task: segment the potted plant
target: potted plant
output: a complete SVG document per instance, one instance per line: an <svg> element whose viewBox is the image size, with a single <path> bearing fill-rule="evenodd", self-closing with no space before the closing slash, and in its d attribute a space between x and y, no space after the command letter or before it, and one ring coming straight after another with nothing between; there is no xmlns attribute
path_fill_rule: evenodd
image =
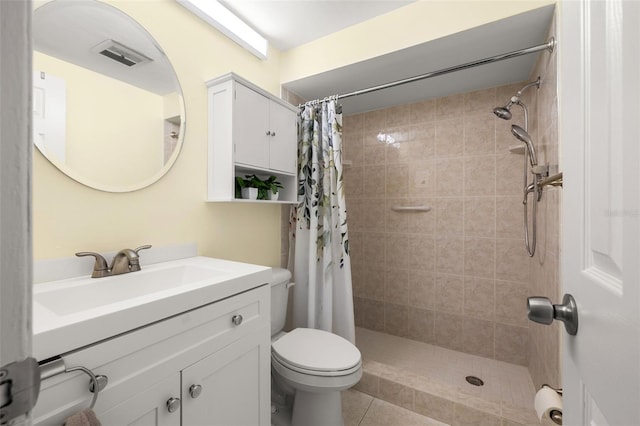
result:
<svg viewBox="0 0 640 426"><path fill-rule="evenodd" d="M283 188L282 184L276 180L276 176L270 176L265 183L267 187L268 199L271 200L277 200L279 195L279 189Z"/></svg>
<svg viewBox="0 0 640 426"><path fill-rule="evenodd" d="M265 180L263 180L254 174L252 175L247 175L243 178L239 176L236 177L236 198L266 200L278 200L278 190L283 187L279 181L278 183L276 176L271 176Z"/></svg>
<svg viewBox="0 0 640 426"><path fill-rule="evenodd" d="M246 176L246 179L239 176L236 176L236 187L235 194L236 198L248 199L252 199L254 200L258 198L258 190L257 181L250 176Z"/></svg>

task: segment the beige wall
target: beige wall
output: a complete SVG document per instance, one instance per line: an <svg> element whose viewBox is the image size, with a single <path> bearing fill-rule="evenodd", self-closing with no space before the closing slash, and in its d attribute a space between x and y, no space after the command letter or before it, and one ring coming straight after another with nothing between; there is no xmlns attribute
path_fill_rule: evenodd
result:
<svg viewBox="0 0 640 426"><path fill-rule="evenodd" d="M158 95L95 72L38 52L34 52L33 63L34 69L63 79L66 84L66 157L63 167L68 167L79 176L106 186L117 187L127 187L134 183L145 181L156 174L163 166L164 98ZM116 173L113 169L114 163L119 166Z"/></svg>
<svg viewBox="0 0 640 426"><path fill-rule="evenodd" d="M559 277L561 248L559 239L560 233L560 213L562 194L562 188L546 187L542 198L538 206L538 234L537 248L534 258L530 260L530 269L529 294L535 296L544 296L556 303L561 300ZM541 87L537 92L529 92L523 97L526 103L532 105L530 132L536 146L540 164L550 164L553 173L559 170L557 75L557 51L551 54L546 52L541 55L531 75L532 80L541 75ZM550 327L531 322L529 347L530 355L529 368L536 389L545 383L561 389L560 348L562 325L556 321ZM555 34L555 21L550 30L550 36Z"/></svg>
<svg viewBox="0 0 640 426"><path fill-rule="evenodd" d="M509 153L508 147L518 144L509 131L508 123L498 119L491 113L492 108L503 103L522 86L518 84L462 94L344 117L345 160L353 160L353 166L344 172L349 212L356 314L357 325L487 357L523 365L528 363L528 326L525 301L528 293L529 263L524 247L522 227L522 156ZM432 210L425 213L395 213L392 206L426 205ZM391 145L379 142L378 136L382 132L397 141Z"/></svg>
<svg viewBox="0 0 640 426"><path fill-rule="evenodd" d="M280 264L280 208L276 205L206 203L207 155L207 104L205 80L233 71L275 94L279 94L279 52L270 50L268 61L261 61L201 21L173 0L160 0L152 2L111 2L144 26L162 47L176 70L185 98L187 124L183 149L173 168L158 182L147 188L135 192L114 194L94 190L77 183L61 173L37 152L33 154L33 201L34 259L65 257L82 250L105 251L146 244L162 245L190 242L197 242L199 254L275 266Z"/></svg>

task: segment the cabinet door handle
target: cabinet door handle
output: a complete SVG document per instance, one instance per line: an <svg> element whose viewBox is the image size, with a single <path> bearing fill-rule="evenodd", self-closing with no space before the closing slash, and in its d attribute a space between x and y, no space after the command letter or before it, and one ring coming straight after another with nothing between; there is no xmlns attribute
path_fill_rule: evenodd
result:
<svg viewBox="0 0 640 426"><path fill-rule="evenodd" d="M267 131L266 134L267 136L271 136L271 132L269 131Z"/></svg>
<svg viewBox="0 0 640 426"><path fill-rule="evenodd" d="M189 393L192 398L197 398L200 396L202 389L202 387L203 386L194 384L189 387Z"/></svg>
<svg viewBox="0 0 640 426"><path fill-rule="evenodd" d="M271 136L276 136L276 134L274 130L272 133L271 131Z"/></svg>
<svg viewBox="0 0 640 426"><path fill-rule="evenodd" d="M173 397L166 401L167 408L169 413L171 413L175 412L180 408L181 402L180 398L173 398Z"/></svg>
<svg viewBox="0 0 640 426"><path fill-rule="evenodd" d="M239 326L243 321L243 316L238 314L239 315L234 315L232 318L232 323L237 326Z"/></svg>

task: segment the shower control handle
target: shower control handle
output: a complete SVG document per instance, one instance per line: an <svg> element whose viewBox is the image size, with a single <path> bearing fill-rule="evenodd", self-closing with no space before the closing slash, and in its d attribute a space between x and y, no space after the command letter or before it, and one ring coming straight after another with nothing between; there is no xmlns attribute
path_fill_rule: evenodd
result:
<svg viewBox="0 0 640 426"><path fill-rule="evenodd" d="M552 304L549 298L543 297L529 297L527 300L528 316L529 320L542 324L549 325L555 320L559 320L564 322L565 328L568 334L573 335L577 335L578 325L578 317L577 306L573 297L569 294L564 294L562 304Z"/></svg>

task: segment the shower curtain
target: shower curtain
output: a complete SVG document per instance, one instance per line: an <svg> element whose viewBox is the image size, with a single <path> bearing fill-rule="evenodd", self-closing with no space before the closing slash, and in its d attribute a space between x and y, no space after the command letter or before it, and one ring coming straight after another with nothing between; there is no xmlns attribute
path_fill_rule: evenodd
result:
<svg viewBox="0 0 640 426"><path fill-rule="evenodd" d="M330 331L355 343L355 332L346 208L343 184L342 153L342 120L341 107L332 100L313 106L306 105L301 108L298 133L298 205L292 208L290 219L290 245L289 268L293 270L295 285L293 289L293 327L305 327Z"/></svg>

